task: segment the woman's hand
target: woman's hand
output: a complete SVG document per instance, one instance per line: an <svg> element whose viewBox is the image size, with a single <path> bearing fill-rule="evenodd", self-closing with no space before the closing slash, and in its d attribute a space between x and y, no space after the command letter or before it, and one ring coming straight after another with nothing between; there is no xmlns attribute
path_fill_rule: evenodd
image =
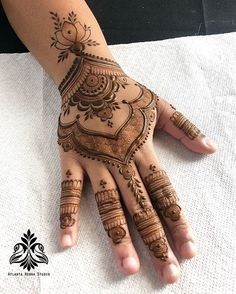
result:
<svg viewBox="0 0 236 294"><path fill-rule="evenodd" d="M2 0L2 4L15 31L23 42L59 87L62 98L62 104L58 127L58 142L60 146L62 173L60 213L61 239L62 246L73 246L76 242L78 230L79 208L84 175L87 174L91 181L102 222L109 238L119 268L128 275L139 270L139 259L131 240L124 212L124 206L128 209L141 236L150 251L155 267L164 281L171 283L177 280L179 275L179 264L169 244L162 226L167 224L177 251L182 258L191 258L196 254L193 236L176 193L168 177L154 151L152 139L155 127L163 129L179 140L191 150L201 153L211 153L215 151L215 147L211 145L197 128L165 101L137 82L128 77L113 59L98 23L84 0L57 1L53 0L30 1Z"/></svg>
<svg viewBox="0 0 236 294"><path fill-rule="evenodd" d="M60 151L62 171L62 191L60 209L61 240L62 246L73 246L76 242L78 232L79 210L84 173L90 178L103 225L111 244L119 268L124 272L129 274L137 272L139 268L139 260L131 239L124 212L124 205L128 210L138 230L152 257L155 267L164 281L171 283L177 280L179 275L179 263L169 244L162 225L167 224L177 252L183 258L191 258L196 254L195 241L190 227L187 221L177 195L153 148L153 133L155 128L162 128L176 138L193 151L201 153L214 153L215 148L196 127L172 106L144 86L128 77L115 61L93 55L80 53L74 60L73 64L58 88L62 97L62 103L58 126L58 142L60 146Z"/></svg>

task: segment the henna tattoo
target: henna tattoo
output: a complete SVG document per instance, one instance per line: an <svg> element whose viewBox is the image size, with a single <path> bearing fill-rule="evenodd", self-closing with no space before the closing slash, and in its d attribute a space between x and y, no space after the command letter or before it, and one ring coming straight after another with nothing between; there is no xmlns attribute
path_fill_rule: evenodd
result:
<svg viewBox="0 0 236 294"><path fill-rule="evenodd" d="M166 261L168 257L167 252L168 254L168 247L164 231L160 221L155 210L151 207L142 210L134 214L133 217L136 226L140 235L144 242L149 248L153 253L156 258L158 258L163 261Z"/></svg>
<svg viewBox="0 0 236 294"><path fill-rule="evenodd" d="M139 203L142 208L144 208L146 204L145 201L145 197L143 196L143 192L141 188L140 181L136 178L135 177L135 172L132 167L131 165L125 165L125 166L120 168L119 172L123 175L124 179L128 181L128 187L132 189L131 190L133 193L136 199L137 203Z"/></svg>
<svg viewBox="0 0 236 294"><path fill-rule="evenodd" d="M68 169L66 173L67 178L69 178L72 174L70 170Z"/></svg>
<svg viewBox="0 0 236 294"><path fill-rule="evenodd" d="M145 182L147 190L151 198L155 208L161 211L165 217L169 218L173 221L176 221L180 219L181 207L177 204L178 198L176 193L165 171L163 170L157 170L155 165L151 164L150 167L151 173L145 178Z"/></svg>
<svg viewBox="0 0 236 294"><path fill-rule="evenodd" d="M76 106L79 111L83 112L84 120L93 119L95 115L103 122L107 123L108 127L112 127L113 123L110 119L113 117L113 112L121 108L116 101L116 93L120 87L125 88L128 84L124 73L115 61L107 60L91 55L84 54L74 60L73 64L66 77L58 87L62 97L62 110L65 115L69 115L71 106Z"/></svg>
<svg viewBox="0 0 236 294"><path fill-rule="evenodd" d="M75 218L72 217L72 215L77 213L80 202L81 192L81 180L66 180L61 183L61 189L60 210L60 225L61 229L65 229L66 227L70 227L74 225L75 223Z"/></svg>
<svg viewBox="0 0 236 294"><path fill-rule="evenodd" d="M100 182L100 186L101 185L104 190L107 183L106 181L102 179Z"/></svg>
<svg viewBox="0 0 236 294"><path fill-rule="evenodd" d="M138 84L134 85L139 88L139 93L136 98L131 101L123 100L119 103L122 110L126 112L124 118L120 119L122 123L111 131L102 129L101 132L94 127L88 129L81 119L80 111L75 120L69 123L62 123L62 115L59 116L58 133L58 142L63 148L65 152L72 149L84 156L90 158L96 158L106 163L113 163L119 167L122 165L130 163L135 153L145 142L151 130L151 125L155 118L157 96L155 94ZM104 96L101 99L101 103L98 95L97 100L97 104L103 103ZM73 94L67 98L69 99L74 98ZM89 99L86 103L91 105ZM80 103L80 98L78 97L78 103ZM131 138L128 137L132 134ZM74 104L74 102L68 102Z"/></svg>
<svg viewBox="0 0 236 294"><path fill-rule="evenodd" d="M173 110L177 110L176 109L171 103L170 106Z"/></svg>
<svg viewBox="0 0 236 294"><path fill-rule="evenodd" d="M96 192L95 194L95 198L97 203L100 216L103 223L104 228L107 232L109 237L111 238L114 244L119 244L126 235L126 231L123 226L127 223L125 217L120 200L120 197L117 189L107 189L109 190L104 190Z"/></svg>
<svg viewBox="0 0 236 294"><path fill-rule="evenodd" d="M179 112L177 111L175 111L172 115L170 119L176 127L183 131L191 140L193 140L200 134L200 130L192 123L185 117Z"/></svg>
<svg viewBox="0 0 236 294"><path fill-rule="evenodd" d="M54 34L51 38L52 42L50 47L54 47L60 51L58 58L58 63L64 61L64 59L68 58L70 52L78 56L82 54L86 47L87 46L96 46L101 45L95 41L90 38L91 34L91 28L85 24L83 26L77 19L77 15L72 11L68 14L67 21L64 16L62 20L56 12L50 12L50 15L53 21L55 30Z"/></svg>
<svg viewBox="0 0 236 294"><path fill-rule="evenodd" d="M54 12L50 12L51 17L54 22L55 30L51 45L61 51L58 57L58 62L63 61L71 53L76 55L72 65L65 77L60 84L58 88L62 97L61 113L58 122L58 144L61 145L64 151L74 150L84 157L101 161L106 164L111 164L117 167L124 178L128 182L128 186L132 191L137 201L141 207L145 206L144 196L142 194L140 183L133 173L129 179L126 172L130 168L130 164L136 151L138 151L146 141L149 135L153 130L152 125L156 117L158 97L144 86L129 79L117 63L113 60L89 54L85 52L86 46L96 46L100 44L90 38L91 32L91 28L81 24L77 19L76 14L72 11L67 18L61 19L58 14Z"/></svg>

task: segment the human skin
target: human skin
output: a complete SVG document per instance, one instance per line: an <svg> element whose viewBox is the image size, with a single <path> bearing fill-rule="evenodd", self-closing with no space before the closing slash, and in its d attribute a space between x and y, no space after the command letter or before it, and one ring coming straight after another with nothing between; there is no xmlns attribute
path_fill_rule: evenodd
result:
<svg viewBox="0 0 236 294"><path fill-rule="evenodd" d="M181 258L188 259L196 256L196 248L193 233L181 207L179 199L154 150L153 143L154 130L161 128L194 152L209 154L216 151L215 145L195 126L165 100L131 78L122 70L109 49L97 21L85 2L81 0L57 1L28 1L4 0L2 3L8 18L15 31L29 50L51 77L59 89L62 98L61 111L58 123L58 138L62 177L60 211L60 243L62 247L75 246L78 237L79 209L84 176L89 176L93 188L101 219L108 236L119 269L126 274L132 274L138 271L140 266L138 255L133 245L129 232L123 207L126 207L148 249L155 268L161 279L167 283L174 283L179 277L179 263L166 238L162 223L166 223L176 250Z"/></svg>

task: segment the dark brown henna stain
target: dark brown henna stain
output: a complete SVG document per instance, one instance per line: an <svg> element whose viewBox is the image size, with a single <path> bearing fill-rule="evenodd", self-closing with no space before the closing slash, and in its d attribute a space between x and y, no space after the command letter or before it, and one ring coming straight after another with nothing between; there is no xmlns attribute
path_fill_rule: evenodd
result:
<svg viewBox="0 0 236 294"><path fill-rule="evenodd" d="M166 261L168 257L167 252L168 254L168 248L166 239L164 231L160 221L155 210L151 207L146 208L134 214L133 217L136 226L140 235L144 242L149 248L153 253L156 258L158 258L163 261Z"/></svg>
<svg viewBox="0 0 236 294"><path fill-rule="evenodd" d="M157 170L155 165L151 164L150 167L151 172L145 179L145 184L152 201L155 208L162 212L165 217L169 218L173 221L176 221L180 219L181 211L181 207L177 204L178 198L174 189L165 171L163 170Z"/></svg>
<svg viewBox="0 0 236 294"><path fill-rule="evenodd" d="M171 103L170 106L173 110L177 110L176 109Z"/></svg>
<svg viewBox="0 0 236 294"><path fill-rule="evenodd" d="M68 14L67 21L65 18L61 19L58 14L54 12L50 12L50 15L53 21L55 30L54 34L51 38L52 42L50 47L54 47L60 51L58 58L58 63L64 61L64 59L68 58L70 52L78 56L82 54L86 47L87 46L97 46L100 44L90 38L91 34L91 28L84 24L83 26L77 19L77 15L72 11Z"/></svg>
<svg viewBox="0 0 236 294"><path fill-rule="evenodd" d="M100 44L90 38L91 32L91 28L77 21L77 15L72 11L67 18L61 19L58 14L54 12L50 12L55 28L51 46L56 48L61 51L58 57L58 62L63 61L71 53L76 55L73 64L59 86L59 90L62 97L62 106L58 126L58 142L66 152L70 150L74 150L84 157L98 160L107 164L111 164L124 171L128 167L132 160L136 151L141 148L146 141L149 134L152 130L152 125L156 117L158 96L139 83L132 82L132 86L136 86L135 95L125 95L125 99L121 100L117 99L117 94L125 90L129 87L129 79L117 63L113 60L86 53L85 50L87 46L96 46ZM133 192L141 207L144 207L144 200L141 191L139 182L133 175L131 179L127 179L128 185ZM70 115L75 113L75 107L77 112L76 118L70 120ZM103 126L96 126L102 122Z"/></svg>
<svg viewBox="0 0 236 294"><path fill-rule="evenodd" d="M67 179L68 178L72 175L72 174L69 168L66 172Z"/></svg>
<svg viewBox="0 0 236 294"><path fill-rule="evenodd" d="M74 62L66 77L58 87L62 97L62 110L65 116L69 114L71 106L76 106L79 111L83 112L84 120L92 119L96 116L110 127L114 126L111 120L113 116L113 112L121 108L116 101L116 93L120 87L124 88L128 84L124 73L121 69L118 64L113 61L101 59L92 55L81 55L81 57L77 57Z"/></svg>
<svg viewBox="0 0 236 294"><path fill-rule="evenodd" d="M102 179L100 182L100 186L101 185L104 190L107 184L107 182L106 181Z"/></svg>
<svg viewBox="0 0 236 294"><path fill-rule="evenodd" d="M113 163L118 166L130 163L134 154L145 142L151 130L151 125L155 118L157 96L145 88L137 84L136 86L139 88L139 93L137 97L130 102L126 100L122 101L119 106L122 109L126 107L127 111L127 115L120 126L110 132L97 131L96 129L90 130L86 128L81 120L81 115L78 115L77 119L67 124L62 123L61 114L59 118L58 142L63 148L66 151L73 149L82 155L91 158L96 158L106 163ZM99 96L94 100L94 104L97 98L98 107L104 105L104 96L100 100ZM65 99L61 96L63 100L69 99L69 104L75 104L75 101L71 102L71 98L76 94L72 94ZM77 96L77 101L79 105L84 98L81 99ZM87 96L87 105L92 105L90 100ZM75 70L75 74L77 74L79 70ZM132 138L129 138L131 134Z"/></svg>
<svg viewBox="0 0 236 294"><path fill-rule="evenodd" d="M75 223L75 219L72 215L77 213L80 202L81 194L81 180L66 180L61 183L61 189L60 210L60 225L61 229L65 229L66 227L70 227L74 225Z"/></svg>
<svg viewBox="0 0 236 294"><path fill-rule="evenodd" d="M109 190L104 190L96 192L95 194L95 198L97 203L100 216L103 223L104 228L107 232L109 237L111 238L114 244L119 244L126 235L126 232L122 225L126 224L126 220L124 214L120 200L120 197L117 189L107 189Z"/></svg>
<svg viewBox="0 0 236 294"><path fill-rule="evenodd" d="M135 176L135 172L131 165L124 165L126 166L122 166L119 170L120 174L122 174L124 178L124 179L128 181L128 188L130 188L134 195L136 199L136 202L139 203L140 207L144 208L146 207L145 198L143 195L143 192L141 188L140 182Z"/></svg>
<svg viewBox="0 0 236 294"><path fill-rule="evenodd" d="M176 127L183 131L191 140L193 140L200 134L200 130L192 123L185 117L179 112L177 111L175 111L172 115L170 119Z"/></svg>

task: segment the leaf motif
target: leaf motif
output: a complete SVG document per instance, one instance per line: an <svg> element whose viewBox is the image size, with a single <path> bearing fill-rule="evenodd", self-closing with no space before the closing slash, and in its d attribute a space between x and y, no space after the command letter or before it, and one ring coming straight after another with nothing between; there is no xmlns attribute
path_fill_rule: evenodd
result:
<svg viewBox="0 0 236 294"><path fill-rule="evenodd" d="M22 237L21 236L21 240L27 245L28 245L28 240Z"/></svg>
<svg viewBox="0 0 236 294"><path fill-rule="evenodd" d="M33 238L32 238L30 242L30 246L31 245L36 241L37 237Z"/></svg>

